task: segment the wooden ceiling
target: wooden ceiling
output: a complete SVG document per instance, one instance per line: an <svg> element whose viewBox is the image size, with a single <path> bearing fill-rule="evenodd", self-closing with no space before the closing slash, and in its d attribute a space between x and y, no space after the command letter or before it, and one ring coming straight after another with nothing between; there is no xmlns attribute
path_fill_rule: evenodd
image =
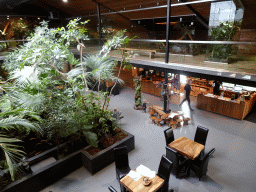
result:
<svg viewBox="0 0 256 192"><path fill-rule="evenodd" d="M256 0L241 0L242 4L243 4L245 9L244 10L244 15L242 25L242 29L256 29Z"/></svg>
<svg viewBox="0 0 256 192"><path fill-rule="evenodd" d="M59 9L71 15L76 16L83 16L88 15L97 14L97 5L96 1L106 7L110 9L116 11L120 11L136 9L151 7L164 5L168 4L166 0L152 0L148 1L142 0L87 0L69 0L66 4L61 0L34 0L33 3L41 6L43 4L50 5ZM121 13L126 17L130 19L152 18L155 17L166 17L166 7L161 9L155 9L143 11ZM205 20L209 20L210 7L210 3L204 3L200 4L192 5L193 8L203 16ZM172 7L171 16L185 15L189 15L194 13L186 6L181 6L177 7ZM178 0L172 0L172 4L178 3ZM105 9L101 12L109 12L109 10ZM189 1L196 1L194 0L186 0Z"/></svg>
<svg viewBox="0 0 256 192"><path fill-rule="evenodd" d="M69 0L66 3L61 0L19 0L21 1L13 0L0 0L0 11L2 15L8 12L15 14L46 14L46 16L49 16L49 12L54 9L59 10L64 13L65 17L69 17L86 16L90 15L97 14L97 2L103 5L101 7L103 13L107 13L113 11L120 11L136 9L141 9L140 11L132 12L123 12L122 15L130 20L133 19L154 18L159 17L166 17L166 8L146 10L143 10L143 8L165 5L167 4L167 0L151 0L147 1L143 0ZM256 0L233 0L237 3L237 2L241 1L244 6L245 10L242 28L249 29L256 29ZM191 7L203 17L206 22L209 20L210 10L211 3L203 3L191 5ZM195 13L187 6L179 6L171 8L171 15L173 16L190 15ZM180 3L177 0L171 0L172 4ZM191 2L197 0L179 0L182 1ZM41 8L41 13L40 10L36 8ZM34 9L32 6L29 5L34 5Z"/></svg>

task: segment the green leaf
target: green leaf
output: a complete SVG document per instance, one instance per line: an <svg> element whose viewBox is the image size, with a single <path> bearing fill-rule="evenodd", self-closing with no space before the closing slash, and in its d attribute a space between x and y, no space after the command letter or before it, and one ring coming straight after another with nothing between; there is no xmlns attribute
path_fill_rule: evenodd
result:
<svg viewBox="0 0 256 192"><path fill-rule="evenodd" d="M97 147L97 138L98 140L97 134L91 132L83 131L83 133L85 136L87 141L91 146L96 147Z"/></svg>
<svg viewBox="0 0 256 192"><path fill-rule="evenodd" d="M89 130L93 128L95 126L91 125L85 125L84 128L85 130Z"/></svg>
<svg viewBox="0 0 256 192"><path fill-rule="evenodd" d="M99 123L103 123L107 120L106 119L102 117L99 119Z"/></svg>
<svg viewBox="0 0 256 192"><path fill-rule="evenodd" d="M24 63L20 63L20 69L23 69L24 67Z"/></svg>
<svg viewBox="0 0 256 192"><path fill-rule="evenodd" d="M40 77L44 78L48 77L49 74L44 73L46 74L41 74Z"/></svg>

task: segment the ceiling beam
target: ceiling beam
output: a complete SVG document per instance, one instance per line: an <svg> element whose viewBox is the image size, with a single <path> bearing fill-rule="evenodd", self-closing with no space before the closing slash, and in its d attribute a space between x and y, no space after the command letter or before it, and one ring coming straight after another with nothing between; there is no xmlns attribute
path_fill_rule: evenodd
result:
<svg viewBox="0 0 256 192"><path fill-rule="evenodd" d="M21 1L16 2L18 1L15 1L14 5L16 6L27 2L32 0L19 0Z"/></svg>
<svg viewBox="0 0 256 192"><path fill-rule="evenodd" d="M135 19L131 19L131 21L143 20L150 19L166 19L166 15L165 17L151 17L147 18ZM171 16L171 18L187 17L196 17L196 14L191 14L189 15L181 15Z"/></svg>
<svg viewBox="0 0 256 192"><path fill-rule="evenodd" d="M112 9L103 4L98 2L99 1L93 0L92 1L94 2L98 5L103 6L103 7L112 11L116 11ZM116 13L127 20L131 21L132 22L131 20L118 12L116 12ZM105 15L107 14L101 13L101 15ZM98 15L97 13L96 16ZM93 16L92 14L91 16Z"/></svg>
<svg viewBox="0 0 256 192"><path fill-rule="evenodd" d="M186 6L195 14L196 14L196 18L198 19L205 28L209 29L209 27L208 23L200 13L191 6L192 5L187 4ZM186 0L181 0L182 2L186 2Z"/></svg>
<svg viewBox="0 0 256 192"><path fill-rule="evenodd" d="M233 0L233 1L235 4L237 9L244 9L244 6L242 2L240 1L242 0Z"/></svg>
<svg viewBox="0 0 256 192"><path fill-rule="evenodd" d="M150 7L135 9L119 11L116 11L112 9L108 8L110 10L112 10L112 12L103 13L100 15L104 15L119 14L131 12L137 12L141 11L150 10L158 9L167 8L167 5L161 5L163 6L158 6ZM225 0L198 0L196 1L188 2L172 4L171 7L176 7L180 6L191 5L203 3L216 2L227 1ZM95 15L89 15L92 16L97 16L97 14L93 14ZM99 3L95 0L91 0L93 1ZM101 4L101 5L105 6L102 4ZM107 8L106 5L105 7Z"/></svg>
<svg viewBox="0 0 256 192"><path fill-rule="evenodd" d="M18 0L20 1L14 0L1 0L0 3L1 4L5 4L8 8L13 9L14 7L27 2L32 0Z"/></svg>

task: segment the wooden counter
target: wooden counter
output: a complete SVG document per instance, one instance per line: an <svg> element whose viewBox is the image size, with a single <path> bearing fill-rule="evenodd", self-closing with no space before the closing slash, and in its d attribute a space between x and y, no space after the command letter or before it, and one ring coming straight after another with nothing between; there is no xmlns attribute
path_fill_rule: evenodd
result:
<svg viewBox="0 0 256 192"><path fill-rule="evenodd" d="M148 93L156 96L161 96L160 93L161 93L161 89L160 86L156 87L158 85L154 84L154 81L146 80L142 80L141 82L141 86L142 92Z"/></svg>
<svg viewBox="0 0 256 192"><path fill-rule="evenodd" d="M256 99L256 94L252 94L250 100L246 100L243 102L238 101L240 100L235 100L236 102L231 101L231 99L227 97L222 98L221 100L219 96L216 98L210 96L202 95L204 94L199 94L197 98L197 108L202 109L209 111L227 116L238 119L243 120L247 114L251 111Z"/></svg>

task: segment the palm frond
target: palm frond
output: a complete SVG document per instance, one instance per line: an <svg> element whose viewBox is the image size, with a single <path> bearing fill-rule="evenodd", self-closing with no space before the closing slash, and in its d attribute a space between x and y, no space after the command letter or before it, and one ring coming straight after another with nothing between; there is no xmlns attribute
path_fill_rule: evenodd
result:
<svg viewBox="0 0 256 192"><path fill-rule="evenodd" d="M121 79L117 77L115 77L111 80L114 82L117 82L118 84L123 85L125 84L124 80Z"/></svg>
<svg viewBox="0 0 256 192"><path fill-rule="evenodd" d="M12 72L11 73L11 79L15 79L16 83L20 84L22 84L20 85L29 83L33 82L36 83L40 83L39 81L38 74L39 76L39 71L35 68L31 66L26 66L21 70L18 69Z"/></svg>
<svg viewBox="0 0 256 192"><path fill-rule="evenodd" d="M34 111L38 111L43 108L46 100L47 99L44 94L39 93L34 95L33 95L26 93L20 93L20 97L15 100L18 106L22 108Z"/></svg>
<svg viewBox="0 0 256 192"><path fill-rule="evenodd" d="M3 151L9 168L9 171L11 175L12 180L16 179L15 178L15 173L20 171L20 169L15 165L19 162L21 157L25 155L25 153L21 150L19 150L17 145L12 144L10 143L18 142L22 142L18 139L14 138L7 138L5 135L1 134L0 135L0 147Z"/></svg>
<svg viewBox="0 0 256 192"><path fill-rule="evenodd" d="M25 128L27 131L36 130L36 127L31 123L27 120L25 119L21 119L20 117L16 116L11 116L9 117L4 119L0 119L0 127L6 130L14 129L15 128L20 129Z"/></svg>

